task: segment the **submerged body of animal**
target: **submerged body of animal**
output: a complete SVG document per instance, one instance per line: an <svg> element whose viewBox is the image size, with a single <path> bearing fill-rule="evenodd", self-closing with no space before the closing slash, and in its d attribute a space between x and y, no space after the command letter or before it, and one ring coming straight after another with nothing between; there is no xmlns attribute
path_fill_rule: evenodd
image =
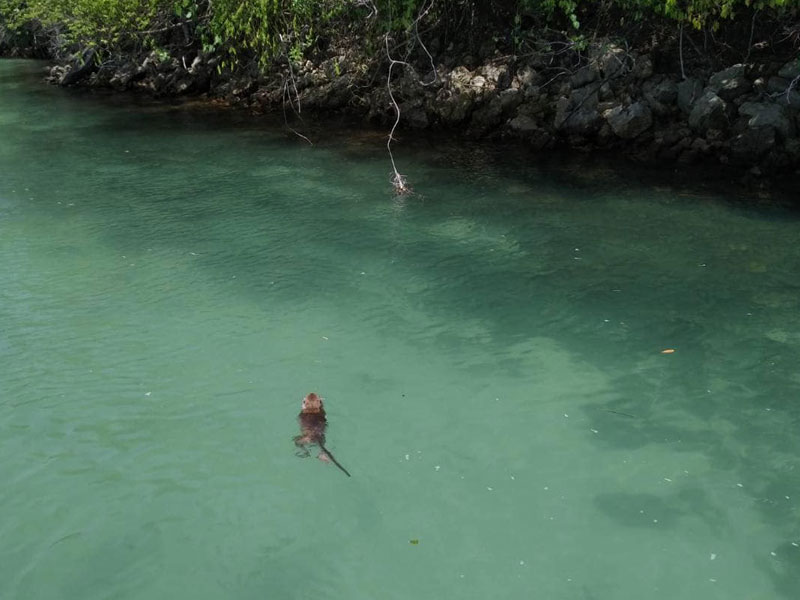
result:
<svg viewBox="0 0 800 600"><path fill-rule="evenodd" d="M314 393L309 393L303 399L298 420L300 427L300 434L294 437L294 443L298 447L297 456L306 457L310 456L309 446L315 445L320 448L319 459L325 461L331 461L349 477L350 473L340 464L325 446L325 436L327 425L326 415L321 397Z"/></svg>

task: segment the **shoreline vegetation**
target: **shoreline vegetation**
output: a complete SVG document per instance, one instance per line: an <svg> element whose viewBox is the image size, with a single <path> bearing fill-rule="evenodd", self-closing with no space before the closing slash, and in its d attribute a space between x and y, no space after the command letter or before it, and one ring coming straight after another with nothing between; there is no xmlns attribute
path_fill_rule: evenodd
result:
<svg viewBox="0 0 800 600"><path fill-rule="evenodd" d="M142 91L158 97L203 96L261 112L281 113L288 128L303 139L303 114L352 116L389 130L388 153L396 130L446 130L475 139L517 140L540 152L563 150L620 154L648 164L720 164L735 167L747 178L797 173L800 168L800 2L793 0L257 0L250 2L221 0L0 0L0 55L46 58L54 63L47 78L55 84ZM392 161L394 189L401 194L410 189Z"/></svg>

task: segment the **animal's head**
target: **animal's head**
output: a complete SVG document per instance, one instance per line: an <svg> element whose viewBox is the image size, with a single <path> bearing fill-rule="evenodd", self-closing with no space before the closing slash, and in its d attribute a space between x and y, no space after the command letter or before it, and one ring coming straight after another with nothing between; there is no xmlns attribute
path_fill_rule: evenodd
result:
<svg viewBox="0 0 800 600"><path fill-rule="evenodd" d="M317 413L323 411L323 405L322 398L315 393L309 393L303 398L302 405L302 411L306 413Z"/></svg>

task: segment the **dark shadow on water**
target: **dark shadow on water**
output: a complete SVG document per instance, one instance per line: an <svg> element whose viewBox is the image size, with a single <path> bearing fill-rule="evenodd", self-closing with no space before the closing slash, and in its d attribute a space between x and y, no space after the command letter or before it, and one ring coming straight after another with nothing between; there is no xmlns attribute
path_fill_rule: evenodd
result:
<svg viewBox="0 0 800 600"><path fill-rule="evenodd" d="M682 520L701 519L713 532L720 533L732 526L724 517L716 506L702 489L689 485L683 485L677 490L661 495L645 493L607 493L597 495L594 499L595 506L604 514L622 526L653 529L662 529L676 526Z"/></svg>

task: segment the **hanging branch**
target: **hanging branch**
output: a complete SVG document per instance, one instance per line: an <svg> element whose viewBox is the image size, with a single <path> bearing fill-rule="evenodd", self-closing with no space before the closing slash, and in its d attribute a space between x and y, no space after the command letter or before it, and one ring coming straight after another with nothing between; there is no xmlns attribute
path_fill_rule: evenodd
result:
<svg viewBox="0 0 800 600"><path fill-rule="evenodd" d="M303 121L301 114L301 104L297 85L292 66L292 59L288 51L285 51L286 42L281 34L279 38L284 47L284 51L286 55L288 67L289 77L284 77L282 100L282 109L284 121L286 128L294 134L306 141L310 145L314 146L310 139L293 128L289 125L285 109L287 101L295 114L302 123ZM294 101L291 93L294 92ZM291 91L289 86L291 82Z"/></svg>
<svg viewBox="0 0 800 600"><path fill-rule="evenodd" d="M430 5L426 8L424 6L413 23L416 39L427 56L431 66L433 74L433 80L427 83L421 82L419 83L423 86L428 86L438 82L439 78L438 73L432 56L423 42L419 34L419 30L418 26L421 19L430 11L433 6L433 0L431 0Z"/></svg>
<svg viewBox="0 0 800 600"><path fill-rule="evenodd" d="M401 111L399 106L393 95L391 87L391 80L393 68L396 64L407 65L407 63L393 59L391 56L389 48L389 33L384 34L386 54L390 62L387 79L387 90L396 114L396 119L387 139L387 149L393 169L393 176L391 182L394 188L395 194L400 195L410 194L412 191L405 178L397 169L393 156L391 148L391 143L394 139L394 133L400 121Z"/></svg>
<svg viewBox="0 0 800 600"><path fill-rule="evenodd" d="M392 153L391 144L394 139L394 133L401 120L401 110L393 94L391 86L392 73L395 65L409 66L409 62L394 59L391 54L389 46L389 33L387 32L384 37L386 55L389 62L389 67L387 77L387 91L394 109L396 118L387 140L387 149L392 166L393 173L391 181L396 195L404 195L414 193L403 174L399 174ZM429 13L433 6L433 0L427 5L423 4L416 18L406 32L409 36L413 30L416 39L429 59L433 73L433 80L427 83L419 82L424 86L432 85L438 81L438 73L432 56L420 38L418 26L420 21ZM407 58L411 51L411 46L409 42Z"/></svg>

